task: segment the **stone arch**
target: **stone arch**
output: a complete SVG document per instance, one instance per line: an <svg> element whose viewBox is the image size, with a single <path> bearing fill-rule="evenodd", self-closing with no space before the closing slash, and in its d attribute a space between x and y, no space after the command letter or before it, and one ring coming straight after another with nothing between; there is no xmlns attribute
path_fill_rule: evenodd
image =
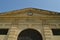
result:
<svg viewBox="0 0 60 40"><path fill-rule="evenodd" d="M22 30L19 34L17 40L43 40L41 33L34 29L24 29L26 30Z"/></svg>

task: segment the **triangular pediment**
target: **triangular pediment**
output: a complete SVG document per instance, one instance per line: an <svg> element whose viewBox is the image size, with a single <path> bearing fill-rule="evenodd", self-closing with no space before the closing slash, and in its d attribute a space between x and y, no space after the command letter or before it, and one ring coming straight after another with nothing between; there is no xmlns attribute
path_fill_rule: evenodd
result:
<svg viewBox="0 0 60 40"><path fill-rule="evenodd" d="M54 12L45 10L33 8L24 8L26 9L17 10L9 12L4 13L0 15L1 18L1 16L12 17L20 17L33 16L59 16L59 13L58 12Z"/></svg>

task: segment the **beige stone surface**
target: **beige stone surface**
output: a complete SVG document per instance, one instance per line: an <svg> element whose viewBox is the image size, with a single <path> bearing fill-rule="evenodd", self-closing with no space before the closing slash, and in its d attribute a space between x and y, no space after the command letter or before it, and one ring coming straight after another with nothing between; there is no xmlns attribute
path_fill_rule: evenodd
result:
<svg viewBox="0 0 60 40"><path fill-rule="evenodd" d="M56 29L60 28L60 16L58 12L53 12L45 10L38 9L32 8L27 8L25 9L19 10L5 13L0 15L0 30L2 28L6 28L4 29L8 28L9 30L7 35L0 35L0 40L13 40L17 40L17 38L21 31L22 31L29 28L34 29L40 32L43 38L43 40L60 40L60 36L55 36L52 34L52 30L50 29L54 28L58 28ZM34 14L30 16L29 14L30 12ZM6 36L6 39L5 38Z"/></svg>

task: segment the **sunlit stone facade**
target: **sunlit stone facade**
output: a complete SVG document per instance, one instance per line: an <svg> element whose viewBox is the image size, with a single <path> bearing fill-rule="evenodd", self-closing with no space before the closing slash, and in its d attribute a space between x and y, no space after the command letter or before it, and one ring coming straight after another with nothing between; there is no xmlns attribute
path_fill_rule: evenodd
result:
<svg viewBox="0 0 60 40"><path fill-rule="evenodd" d="M60 40L60 34L53 31L57 29L58 31L60 31L60 14L58 12L48 11L47 10L37 9L36 8L25 8L25 9L21 9L21 10L15 10L15 11L7 12L2 14L0 14L0 31L2 30L2 33L0 32L0 40L34 40L35 39L35 40ZM40 34L38 35L38 38L36 38L36 39L34 38L35 37L37 36L37 34ZM27 30L24 33L23 32L24 30ZM26 34L27 34L27 37L26 37ZM7 31L6 29L8 29ZM35 30L35 32L33 30ZM40 37L40 39L38 39ZM38 33L35 33L38 32ZM32 35L33 35L33 38ZM28 31L28 30L30 30ZM34 35L34 34L36 34ZM20 36L22 36L20 37ZM4 29L4 30L3 29ZM59 30L58 29L59 29ZM32 30L32 31L31 31ZM5 33L4 33L5 32ZM21 33L21 34L20 33ZM23 34L22 33L23 33ZM25 37L24 37L25 36ZM31 36L31 37L30 36ZM26 38L25 38L26 37Z"/></svg>

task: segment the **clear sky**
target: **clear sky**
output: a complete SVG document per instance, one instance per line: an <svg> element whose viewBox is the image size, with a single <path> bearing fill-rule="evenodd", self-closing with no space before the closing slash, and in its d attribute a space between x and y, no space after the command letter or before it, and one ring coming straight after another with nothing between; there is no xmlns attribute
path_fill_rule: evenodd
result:
<svg viewBox="0 0 60 40"><path fill-rule="evenodd" d="M29 7L42 9L47 10L53 11L60 12L60 0L0 0L0 14L2 12L6 12L14 10L17 10L25 8L29 8Z"/></svg>

